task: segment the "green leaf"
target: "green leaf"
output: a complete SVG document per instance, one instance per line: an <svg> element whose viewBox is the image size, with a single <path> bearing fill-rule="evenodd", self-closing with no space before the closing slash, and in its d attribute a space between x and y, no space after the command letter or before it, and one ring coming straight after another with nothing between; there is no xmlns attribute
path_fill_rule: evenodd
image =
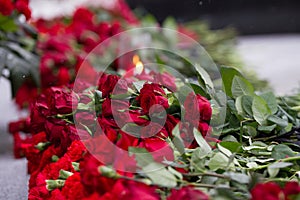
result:
<svg viewBox="0 0 300 200"><path fill-rule="evenodd" d="M239 96L246 95L253 95L254 93L254 89L250 82L248 81L244 78L237 76L236 76L233 78L232 85L231 89L233 97L236 98Z"/></svg>
<svg viewBox="0 0 300 200"><path fill-rule="evenodd" d="M273 125L267 126L258 126L258 130L264 132L269 133L273 131L276 127L278 125L274 124Z"/></svg>
<svg viewBox="0 0 300 200"><path fill-rule="evenodd" d="M196 70L198 74L198 78L200 79L200 82L204 82L205 84L205 86L209 86L210 89L213 89L214 87L213 83L209 75L200 65L196 64L195 67Z"/></svg>
<svg viewBox="0 0 300 200"><path fill-rule="evenodd" d="M271 178L272 178L276 177L280 170L280 168L272 168L268 167L267 170L270 177Z"/></svg>
<svg viewBox="0 0 300 200"><path fill-rule="evenodd" d="M221 144L219 145L221 145L225 148L229 150L233 153L235 153L239 151L241 147L241 144L237 142L231 141L223 141L219 143Z"/></svg>
<svg viewBox="0 0 300 200"><path fill-rule="evenodd" d="M217 144L217 146L220 151L221 152L227 156L228 157L230 157L232 155L231 151L219 144Z"/></svg>
<svg viewBox="0 0 300 200"><path fill-rule="evenodd" d="M172 140L172 142L177 150L178 150L180 154L184 154L185 153L184 144L184 143L181 137L180 136L179 124L178 124L173 128L172 133L173 137L174 136Z"/></svg>
<svg viewBox="0 0 300 200"><path fill-rule="evenodd" d="M248 184L250 180L250 177L245 174L232 172L226 172L223 174L229 177L233 180L242 184Z"/></svg>
<svg viewBox="0 0 300 200"><path fill-rule="evenodd" d="M224 155L223 153L219 152L218 152L209 160L208 165L209 169L213 171L215 171L219 169L224 169L228 166L229 158Z"/></svg>
<svg viewBox="0 0 300 200"><path fill-rule="evenodd" d="M206 141L203 137L201 133L200 133L195 127L193 131L194 137L196 140L198 144L202 154L205 155L209 154L212 150L208 143Z"/></svg>
<svg viewBox="0 0 300 200"><path fill-rule="evenodd" d="M139 167L143 168L148 165L154 162L154 160L151 154L144 148L133 147L129 147L128 149L129 153L129 155L135 155L135 160L136 160Z"/></svg>
<svg viewBox="0 0 300 200"><path fill-rule="evenodd" d="M17 30L18 28L18 27L15 22L14 19L9 16L4 16L0 14L0 30L2 30L6 32L12 32Z"/></svg>
<svg viewBox="0 0 300 200"><path fill-rule="evenodd" d="M206 89L204 89L200 86L196 84L190 83L190 85L194 91L196 95L197 94L201 94L199 95L203 96L207 98L211 98L210 97L207 93L208 92L204 90Z"/></svg>
<svg viewBox="0 0 300 200"><path fill-rule="evenodd" d="M145 81L136 81L132 83L134 87L135 87L138 92L140 92L140 91L143 87L145 83Z"/></svg>
<svg viewBox="0 0 300 200"><path fill-rule="evenodd" d="M267 104L264 99L258 96L254 96L253 100L252 109L254 119L261 125L265 125L267 119L271 113L270 109L268 108Z"/></svg>
<svg viewBox="0 0 300 200"><path fill-rule="evenodd" d="M177 180L174 174L167 170L163 164L153 162L143 168L143 172L148 176L155 185L159 185L159 186L171 188L176 187L177 183Z"/></svg>
<svg viewBox="0 0 300 200"><path fill-rule="evenodd" d="M273 169L276 168L284 168L290 166L294 165L292 164L294 163L284 162L276 162L274 163L268 166L270 167L267 167L272 169L273 167Z"/></svg>
<svg viewBox="0 0 300 200"><path fill-rule="evenodd" d="M272 157L277 160L283 159L287 157L293 157L295 155L291 148L286 145L282 144L278 144L280 145L275 146L272 151Z"/></svg>
<svg viewBox="0 0 300 200"><path fill-rule="evenodd" d="M167 17L163 23L163 28L167 28L170 29L177 30L177 25L176 20L172 17Z"/></svg>
<svg viewBox="0 0 300 200"><path fill-rule="evenodd" d="M252 108L253 98L252 96L247 95L243 95L242 98L242 105L243 109L249 116L253 116Z"/></svg>
<svg viewBox="0 0 300 200"><path fill-rule="evenodd" d="M243 116L244 114L244 112L242 104L242 96L240 96L236 98L235 105L237 111L239 115Z"/></svg>
<svg viewBox="0 0 300 200"><path fill-rule="evenodd" d="M282 127L284 127L288 126L288 121L281 118L275 115L272 115L268 117L268 121L272 122Z"/></svg>
<svg viewBox="0 0 300 200"><path fill-rule="evenodd" d="M256 128L253 127L249 125L250 126L247 125L245 126L243 126L244 132L248 133L246 134L252 137L255 137L257 135L257 131Z"/></svg>
<svg viewBox="0 0 300 200"><path fill-rule="evenodd" d="M260 95L259 96L263 98L267 103L268 106L271 111L271 114L275 114L278 110L278 106L277 101L275 95L271 92L267 92L265 93L264 93Z"/></svg>
<svg viewBox="0 0 300 200"><path fill-rule="evenodd" d="M228 96L233 97L232 94L231 89L233 78L236 76L242 76L240 72L237 70L233 68L229 67L222 66L220 69L221 77L222 75L223 84L225 91Z"/></svg>
<svg viewBox="0 0 300 200"><path fill-rule="evenodd" d="M138 138L140 137L141 126L136 125L138 124L132 123L127 123L120 129L126 133L135 137L139 137Z"/></svg>

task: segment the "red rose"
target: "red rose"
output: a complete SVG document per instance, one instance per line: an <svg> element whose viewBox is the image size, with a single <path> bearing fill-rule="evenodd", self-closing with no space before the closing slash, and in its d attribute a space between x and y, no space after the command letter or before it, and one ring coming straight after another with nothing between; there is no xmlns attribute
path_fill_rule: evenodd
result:
<svg viewBox="0 0 300 200"><path fill-rule="evenodd" d="M19 131L27 133L30 132L30 118L24 118L26 119L21 119L17 121L13 122L10 122L8 126L8 131L11 133L19 132Z"/></svg>
<svg viewBox="0 0 300 200"><path fill-rule="evenodd" d="M135 156L130 156L127 151L125 151L118 149L116 152L115 156L114 154L114 159L113 168L116 169L117 173L123 176L132 177L134 176L134 174L137 170L137 163L134 157Z"/></svg>
<svg viewBox="0 0 300 200"><path fill-rule="evenodd" d="M205 137L210 129L209 123L208 125L206 122L200 122L198 128L198 129L202 135L204 137Z"/></svg>
<svg viewBox="0 0 300 200"><path fill-rule="evenodd" d="M67 114L72 113L72 106L73 104L77 105L78 100L76 96L69 90L64 88L52 87L50 88L49 88L45 94L46 95L47 95L48 100L48 104L52 115L59 114Z"/></svg>
<svg viewBox="0 0 300 200"><path fill-rule="evenodd" d="M104 164L110 164L113 162L114 158L114 154L115 154L114 150L115 150L114 144L111 143L107 137L103 134L98 135L96 132L96 135L93 137L91 137L87 140L83 141L84 144L87 150L91 154L98 160Z"/></svg>
<svg viewBox="0 0 300 200"><path fill-rule="evenodd" d="M93 22L94 16L94 15L89 9L81 7L82 8L78 8L75 12L73 16L73 21L76 22L86 23L89 24Z"/></svg>
<svg viewBox="0 0 300 200"><path fill-rule="evenodd" d="M177 125L180 120L176 118L172 115L169 115L168 113L166 121L164 126L167 132L171 135L173 128Z"/></svg>
<svg viewBox="0 0 300 200"><path fill-rule="evenodd" d="M15 101L19 108L24 108L29 106L30 104L31 103L35 101L37 96L38 96L38 90L35 85L32 84L34 83L26 82L26 80L18 90L15 97Z"/></svg>
<svg viewBox="0 0 300 200"><path fill-rule="evenodd" d="M140 137L143 138L148 138L153 136L157 136L156 135L163 138L166 138L170 135L168 133L162 125L154 122L152 122L146 126L141 128Z"/></svg>
<svg viewBox="0 0 300 200"><path fill-rule="evenodd" d="M90 193L97 192L100 194L103 194L111 189L115 182L115 180L110 178L105 177L101 175L98 169L102 164L93 156L91 154L87 154L84 156L84 160L80 162L80 169L81 181L84 186L85 190Z"/></svg>
<svg viewBox="0 0 300 200"><path fill-rule="evenodd" d="M68 199L77 200L81 200L85 195L84 188L82 184L81 183L80 173L79 172L75 172L72 176L68 177L62 189L62 193L65 198Z"/></svg>
<svg viewBox="0 0 300 200"><path fill-rule="evenodd" d="M98 89L102 92L102 96L104 97L108 97L113 91L117 83L118 83L119 77L115 75L107 75L103 73L100 78L98 85Z"/></svg>
<svg viewBox="0 0 300 200"><path fill-rule="evenodd" d="M68 68L66 67L60 67L58 71L58 83L56 84L61 85L67 85L70 81L71 79Z"/></svg>
<svg viewBox="0 0 300 200"><path fill-rule="evenodd" d="M163 160L173 161L174 159L174 154L172 149L166 141L160 138L155 137L153 138L149 138L143 139L141 143L140 142L139 147L146 148L152 155L155 161L160 162L165 161Z"/></svg>
<svg viewBox="0 0 300 200"><path fill-rule="evenodd" d="M137 101L139 102L145 113L149 113L150 108L154 105L157 104L158 104L165 108L165 109L169 107L168 100L168 99L164 97L166 95L163 89L157 84L151 83L153 84L148 84L146 83L140 91L140 95L137 97Z"/></svg>
<svg viewBox="0 0 300 200"><path fill-rule="evenodd" d="M29 8L29 0L17 0L15 3L15 7L20 13L24 14L27 20L29 20L31 17L31 10Z"/></svg>
<svg viewBox="0 0 300 200"><path fill-rule="evenodd" d="M92 111L77 111L75 115L75 120L77 123L77 128L79 128L84 130L89 127L90 131L95 132L96 121L96 117L94 112Z"/></svg>
<svg viewBox="0 0 300 200"><path fill-rule="evenodd" d="M59 36L55 36L57 37L50 37L44 42L38 44L38 47L43 50L59 52L63 53L68 51L72 51L71 46L70 47L69 42L66 42L66 40L67 38Z"/></svg>
<svg viewBox="0 0 300 200"><path fill-rule="evenodd" d="M284 194L288 197L291 195L296 195L300 194L300 187L299 183L298 183L294 181L286 183L285 187L283 189Z"/></svg>
<svg viewBox="0 0 300 200"><path fill-rule="evenodd" d="M142 114L140 110L130 110L129 115L130 113L130 117L126 119L128 119L129 120L125 122L128 123L136 123L136 124L141 126L142 125L147 125L151 122L143 117L142 118Z"/></svg>
<svg viewBox="0 0 300 200"><path fill-rule="evenodd" d="M160 196L155 192L156 187L149 186L139 182L123 180L124 179L118 179L118 180L113 187L113 188L100 198L102 200L114 200L118 199L127 200L159 200Z"/></svg>
<svg viewBox="0 0 300 200"><path fill-rule="evenodd" d="M71 145L72 141L80 139L79 138L79 137L75 128L74 129L74 125L68 124L63 120L57 119L51 119L51 121L49 120L46 121L45 126L46 131L47 135L47 139L52 143L57 146L59 146L62 148L61 149L65 150Z"/></svg>
<svg viewBox="0 0 300 200"><path fill-rule="evenodd" d="M1 5L0 9L0 13L3 15L7 16L11 14L14 9L14 5L13 5L11 0L0 0L0 5Z"/></svg>
<svg viewBox="0 0 300 200"><path fill-rule="evenodd" d="M30 110L31 112L30 116L31 122L31 124L30 124L32 132L33 132L37 133L45 130L45 126L46 117L50 116L50 112L49 107L47 104L47 100L45 95L43 94L39 96L38 96L34 104L33 103Z"/></svg>
<svg viewBox="0 0 300 200"><path fill-rule="evenodd" d="M191 92L187 97L184 103L185 113L185 117L184 115L185 121L192 123L192 124L197 127L198 121L202 120L204 121L208 121L211 119L212 113L212 109L208 100L200 95L198 94L195 95L195 94Z"/></svg>
<svg viewBox="0 0 300 200"><path fill-rule="evenodd" d="M133 146L133 147L138 145L139 139L139 138L133 136L128 133L124 132L120 130L119 132L120 136L120 138L117 142L116 145L121 148L127 151L128 149L128 147Z"/></svg>
<svg viewBox="0 0 300 200"><path fill-rule="evenodd" d="M199 190L195 189L191 187L182 187L182 188L178 190L174 189L172 189L171 194L167 199L168 200L209 200L209 198L206 194Z"/></svg>
<svg viewBox="0 0 300 200"><path fill-rule="evenodd" d="M162 72L164 73L158 73L155 75L154 82L157 83L158 83L167 88L171 91L175 93L177 88L175 82L175 77L174 77L170 74L166 72Z"/></svg>
<svg viewBox="0 0 300 200"><path fill-rule="evenodd" d="M102 115L105 117L112 117L112 116L117 119L114 120L120 119L121 120L125 120L123 119L128 117L129 102L128 101L120 100L113 100L106 98L103 103L102 106ZM124 115L125 113L125 117Z"/></svg>
<svg viewBox="0 0 300 200"><path fill-rule="evenodd" d="M272 182L267 182L269 183L260 183L256 185L255 186L251 191L252 198L250 199L255 200L278 200L280 195L284 195L282 192L280 186Z"/></svg>

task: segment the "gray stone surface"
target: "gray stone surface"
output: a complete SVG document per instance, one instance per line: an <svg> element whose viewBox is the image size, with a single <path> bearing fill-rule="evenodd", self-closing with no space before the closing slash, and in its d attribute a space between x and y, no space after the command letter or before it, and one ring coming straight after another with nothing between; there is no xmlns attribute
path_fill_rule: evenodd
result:
<svg viewBox="0 0 300 200"><path fill-rule="evenodd" d="M13 141L11 136L7 132L7 124L10 120L14 120L22 115L16 108L13 103L10 99L10 91L9 84L7 81L0 78L0 90L1 94L0 99L0 200L20 200L27 199L27 185L28 179L26 163L26 159L14 159L12 147L13 147Z"/></svg>
<svg viewBox="0 0 300 200"><path fill-rule="evenodd" d="M268 80L270 84L278 95L282 95L292 93L294 89L300 88L300 34L291 34L289 35L273 35L251 36L246 36L238 38L238 50L244 61L247 67L253 68L257 73L260 78Z"/></svg>

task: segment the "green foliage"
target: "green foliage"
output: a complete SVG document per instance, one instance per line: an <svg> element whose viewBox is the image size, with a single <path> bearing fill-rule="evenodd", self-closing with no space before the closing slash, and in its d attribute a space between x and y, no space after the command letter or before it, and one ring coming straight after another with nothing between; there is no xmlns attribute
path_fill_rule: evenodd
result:
<svg viewBox="0 0 300 200"><path fill-rule="evenodd" d="M35 31L27 25L17 21L17 17L5 16L0 15L0 75L5 77L9 79L11 83L12 95L14 96L25 80L32 80L38 87L40 82L39 73L39 56L35 52L34 46L32 46L32 43L36 43L34 39L36 35ZM8 76L3 72L6 68L9 72Z"/></svg>

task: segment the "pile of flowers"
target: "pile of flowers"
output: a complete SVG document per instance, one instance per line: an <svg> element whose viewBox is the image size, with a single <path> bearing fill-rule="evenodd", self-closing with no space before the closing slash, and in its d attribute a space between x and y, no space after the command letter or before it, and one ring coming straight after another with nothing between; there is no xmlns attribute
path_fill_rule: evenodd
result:
<svg viewBox="0 0 300 200"><path fill-rule="evenodd" d="M166 66L171 64L188 68L194 65L162 52L155 60L160 64L155 67L144 67L137 54L144 52L130 52L115 59L111 64L111 71L97 71L95 66L86 57L98 44L124 30L124 24L140 24L121 0L122 12L111 12L117 21L100 21L94 12L80 7L69 20L40 21L34 22L41 36L37 46L41 56L39 67L41 82L39 90L29 79L22 85L16 95L16 101L21 108L29 106L29 117L9 124L9 131L14 137L14 153L17 158L24 157L28 160L29 186L29 199L164 199L247 199L258 200L262 198L294 200L300 198L299 134L300 130L299 95L278 98L271 92L256 92L254 87L238 70L227 67L219 67L210 74L200 67L193 71L195 77L191 79L178 76ZM184 49L194 55L191 46L181 43ZM169 33L167 42L170 48L175 44L169 42L175 36ZM194 36L195 33L180 27L181 32ZM158 32L157 37L164 37L163 32ZM166 26L173 26L170 20ZM204 58L204 64L211 64ZM100 53L100 61L105 55Z"/></svg>
<svg viewBox="0 0 300 200"><path fill-rule="evenodd" d="M282 188L274 182L258 183L264 179L251 173L266 168L271 175L296 163L299 158L289 147L283 145L284 152L277 148L277 155L275 145L267 146L257 143L250 146L232 141L222 141L215 138L210 123L213 113L212 106L206 98L184 87L182 83L166 71L160 72L143 70L138 72L129 72L122 77L94 71L88 78L79 76L75 83L67 86L57 87L50 87L41 94L30 107L30 117L10 124L10 131L15 137L15 153L16 157L25 156L28 161L28 171L31 175L29 183L29 199L205 199L237 196L255 199L259 199L263 196L272 199L296 199L300 192L300 187L297 182L289 181ZM280 157L279 160L261 157L251 157L256 149L261 149L261 153L271 151L274 158ZM236 144L243 145L244 157L240 157L236 148ZM269 164L265 165L244 164L247 159ZM25 139L20 137L20 132L28 133ZM179 98L184 100L181 105Z"/></svg>

